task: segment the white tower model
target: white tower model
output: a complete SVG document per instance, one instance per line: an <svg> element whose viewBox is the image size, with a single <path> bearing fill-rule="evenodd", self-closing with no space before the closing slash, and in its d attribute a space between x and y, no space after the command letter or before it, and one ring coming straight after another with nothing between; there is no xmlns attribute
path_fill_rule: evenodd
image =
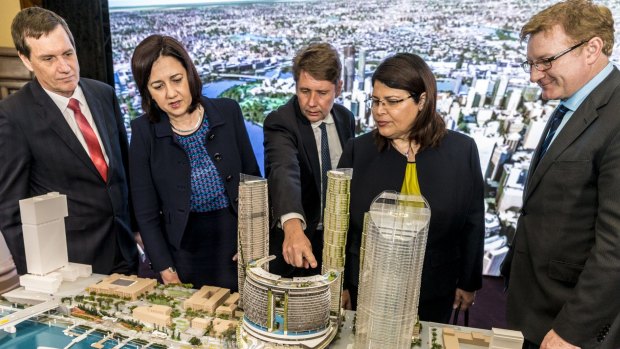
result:
<svg viewBox="0 0 620 349"><path fill-rule="evenodd" d="M44 275L68 265L68 257L64 217L68 216L66 196L56 192L52 192L47 194L19 201L27 266L28 273L36 275Z"/></svg>
<svg viewBox="0 0 620 349"><path fill-rule="evenodd" d="M410 349L413 327L416 321L424 256L431 212L426 201L422 196L404 195L393 192L383 192L374 200L366 214L360 253L360 271L359 290L356 323L355 349L371 348Z"/></svg>
<svg viewBox="0 0 620 349"><path fill-rule="evenodd" d="M52 192L47 194L19 201L26 259L28 274L20 276L20 284L28 290L50 293L56 292L63 280L75 280L79 276L89 276L93 269L87 265L69 263L68 258L64 217L68 217L68 212L66 196L56 192Z"/></svg>
<svg viewBox="0 0 620 349"><path fill-rule="evenodd" d="M238 217L238 287L240 296L242 301L246 274L245 269L248 263L268 256L269 248L269 226L268 203L268 185L266 179L259 177L241 174L239 186ZM268 271L268 265L266 262L263 266L264 270ZM240 300L240 306L243 306Z"/></svg>

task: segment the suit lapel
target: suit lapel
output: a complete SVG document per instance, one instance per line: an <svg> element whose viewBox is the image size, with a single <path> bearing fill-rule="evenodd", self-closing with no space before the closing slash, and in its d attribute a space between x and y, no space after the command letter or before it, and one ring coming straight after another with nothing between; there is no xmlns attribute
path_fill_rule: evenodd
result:
<svg viewBox="0 0 620 349"><path fill-rule="evenodd" d="M307 118L302 114L298 103L295 96L294 107L296 119L305 153L304 155L307 157L313 176L317 190L320 192L320 182L321 178L319 156L313 130L311 125Z"/></svg>
<svg viewBox="0 0 620 349"><path fill-rule="evenodd" d="M337 111L336 108L332 108L332 113L339 139L342 149L344 149L345 141L349 139L348 132L349 128L347 122L348 118Z"/></svg>
<svg viewBox="0 0 620 349"><path fill-rule="evenodd" d="M535 168L530 168L524 196L524 204L531 195L553 163L598 117L598 109L609 101L612 93L620 82L620 73L615 67L611 74L596 87L577 109L550 145L544 157L540 160ZM543 140L547 132L549 125L548 123L543 134ZM542 143L542 138L541 140L536 150L536 155ZM537 159L532 159L533 165Z"/></svg>
<svg viewBox="0 0 620 349"><path fill-rule="evenodd" d="M531 182L527 183L527 193L525 199L533 192L553 163L587 128L598 116L598 114L591 101L584 101L582 104L574 113L551 144L543 158L539 161L530 178Z"/></svg>
<svg viewBox="0 0 620 349"><path fill-rule="evenodd" d="M62 113L56 105L43 89L35 78L33 85L32 92L36 102L41 109L39 116L50 125L49 126L68 147L75 155L80 160L100 177L100 175L88 154L78 139L69 126Z"/></svg>

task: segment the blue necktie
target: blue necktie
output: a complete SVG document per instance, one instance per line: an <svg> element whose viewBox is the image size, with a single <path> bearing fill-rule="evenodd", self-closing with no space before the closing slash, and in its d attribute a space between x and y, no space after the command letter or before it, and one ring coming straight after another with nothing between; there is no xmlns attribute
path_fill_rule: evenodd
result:
<svg viewBox="0 0 620 349"><path fill-rule="evenodd" d="M562 104L560 104L553 113L551 118L549 130L547 135L542 145L540 150L540 154L538 158L538 163L545 154L558 128L561 123L564 116L570 110Z"/></svg>
<svg viewBox="0 0 620 349"><path fill-rule="evenodd" d="M322 189L322 197L323 209L325 206L325 202L327 186L327 172L331 170L331 158L329 148L328 138L327 134L326 125L323 121L319 127L321 131L321 169L322 175L321 179Z"/></svg>

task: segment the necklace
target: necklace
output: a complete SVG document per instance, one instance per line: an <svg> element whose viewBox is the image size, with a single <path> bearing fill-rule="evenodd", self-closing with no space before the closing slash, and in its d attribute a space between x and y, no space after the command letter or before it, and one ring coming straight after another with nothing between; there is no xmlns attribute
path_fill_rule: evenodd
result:
<svg viewBox="0 0 620 349"><path fill-rule="evenodd" d="M401 150L397 145L397 144L393 139L391 142L396 150L407 158L408 161L409 159L410 152L411 153L415 154L415 152L413 150L413 149L411 141L410 140L407 144L407 148L405 151L401 151Z"/></svg>
<svg viewBox="0 0 620 349"><path fill-rule="evenodd" d="M196 123L192 128L184 130L177 128L170 122L171 128L178 133L188 133L193 132L197 129L198 129L202 122L203 117L202 108L200 107L198 107L198 113L199 111L198 119Z"/></svg>
<svg viewBox="0 0 620 349"><path fill-rule="evenodd" d="M406 157L408 158L411 148L411 143L409 142L408 141L407 148L405 151L402 151L394 140L392 140L392 143L396 150L402 154Z"/></svg>

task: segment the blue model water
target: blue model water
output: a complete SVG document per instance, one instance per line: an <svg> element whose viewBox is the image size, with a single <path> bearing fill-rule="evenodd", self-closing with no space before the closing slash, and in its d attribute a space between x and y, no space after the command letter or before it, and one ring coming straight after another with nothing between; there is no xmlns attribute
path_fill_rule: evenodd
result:
<svg viewBox="0 0 620 349"><path fill-rule="evenodd" d="M74 337L67 336L63 333L64 327L55 326L55 325L50 326L32 321L26 321L17 325L17 331L13 335L0 330L0 349L36 349L41 346L56 348L63 348L70 343ZM93 332L86 338L80 342L76 343L69 348L74 349L92 349L91 344L98 342L103 338L103 334L97 332ZM119 344L116 340L107 340L104 345L104 349L110 349ZM134 349L139 346L129 344L122 347L125 349Z"/></svg>

